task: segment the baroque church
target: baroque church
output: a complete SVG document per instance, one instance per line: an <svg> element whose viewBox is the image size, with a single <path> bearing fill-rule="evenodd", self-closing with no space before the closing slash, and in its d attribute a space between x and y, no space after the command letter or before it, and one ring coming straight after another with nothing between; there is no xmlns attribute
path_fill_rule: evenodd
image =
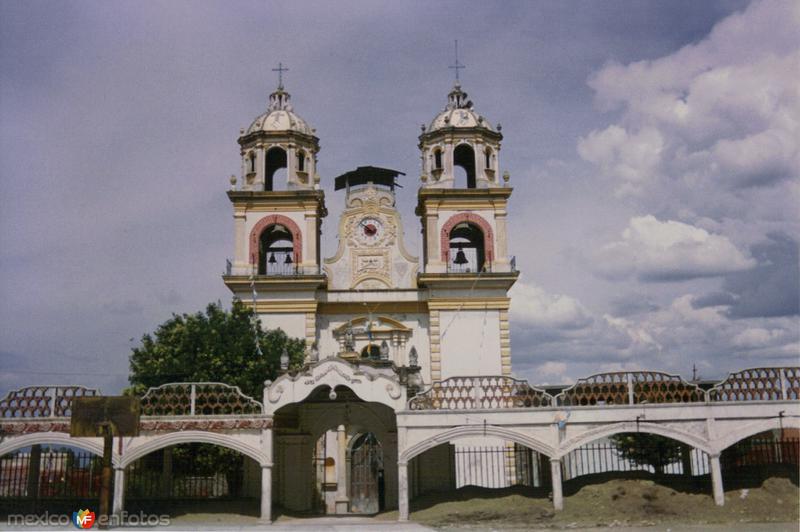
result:
<svg viewBox="0 0 800 532"><path fill-rule="evenodd" d="M422 162L415 211L422 229L422 250L407 249L395 191L404 172L364 165L329 180L316 173L320 143L312 126L296 112L282 82L270 96L267 110L240 132L241 177L232 176L228 196L234 209L234 253L223 281L238 299L254 308L263 325L306 340L305 367L298 372L286 372L265 389L264 405L274 417L273 465L269 479L274 503L292 511L335 514L375 512L404 505L409 484L419 488L451 487L455 473L451 450L445 445L414 461L415 469L398 468L398 411L407 411L409 399L440 381L461 376L511 376L508 292L518 277L507 240L507 205L512 192L508 173L500 170L501 127L478 113L457 80L444 106L422 130L417 140ZM326 217L325 190L333 183L333 194L345 194L345 208L338 222L322 227ZM338 247L331 257L321 256L321 239L338 237ZM481 443L504 444L488 438Z"/></svg>

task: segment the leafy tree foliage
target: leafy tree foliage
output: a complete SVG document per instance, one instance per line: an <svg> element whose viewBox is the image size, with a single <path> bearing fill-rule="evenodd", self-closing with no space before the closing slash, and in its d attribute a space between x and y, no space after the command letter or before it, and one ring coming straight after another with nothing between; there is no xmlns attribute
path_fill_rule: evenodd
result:
<svg viewBox="0 0 800 532"><path fill-rule="evenodd" d="M231 311L224 310L219 302L209 304L203 313L175 315L159 326L153 334L144 334L140 346L133 348L130 358L130 392L141 395L150 387L173 382L220 382L241 387L242 392L261 401L264 380L274 380L280 368L280 355L285 348L290 356L290 368L301 367L304 356L304 340L290 338L280 329L262 331L260 321L256 321L257 334L253 327L254 313L238 300L234 299ZM257 354L255 346L256 334L262 355Z"/></svg>
<svg viewBox="0 0 800 532"><path fill-rule="evenodd" d="M140 346L133 348L130 358L129 392L140 396L150 387L173 382L220 382L239 387L243 393L261 401L264 380L275 380L280 368L280 357L285 348L290 357L290 370L303 366L304 340L290 338L280 329L263 331L252 310L234 298L231 311L224 310L219 302L209 304L203 313L175 315L160 325L153 334L144 334ZM172 453L175 469L202 475L224 473L231 494L237 494L241 486L243 455L235 451L206 443L193 443L173 446L167 451ZM262 354L256 353L256 336Z"/></svg>
<svg viewBox="0 0 800 532"><path fill-rule="evenodd" d="M622 458L630 460L638 465L649 466L653 467L657 475L663 474L664 467L681 459L682 444L675 440L655 434L645 433L623 433L612 436L611 440L615 445L619 454Z"/></svg>

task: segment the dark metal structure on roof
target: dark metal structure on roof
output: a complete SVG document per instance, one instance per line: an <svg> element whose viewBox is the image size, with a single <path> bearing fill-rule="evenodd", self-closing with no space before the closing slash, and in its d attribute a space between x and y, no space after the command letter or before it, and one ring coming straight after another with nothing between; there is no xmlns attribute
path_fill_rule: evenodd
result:
<svg viewBox="0 0 800 532"><path fill-rule="evenodd" d="M405 173L395 170L371 166L360 166L335 178L335 190L340 190L344 188L371 183L378 185L388 186L393 190L395 186L403 188L396 181L397 175L406 175Z"/></svg>

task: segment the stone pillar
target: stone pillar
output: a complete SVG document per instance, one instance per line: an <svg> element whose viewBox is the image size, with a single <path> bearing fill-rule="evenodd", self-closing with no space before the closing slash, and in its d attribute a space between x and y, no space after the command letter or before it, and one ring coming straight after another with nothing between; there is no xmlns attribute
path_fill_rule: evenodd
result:
<svg viewBox="0 0 800 532"><path fill-rule="evenodd" d="M273 433L271 421L269 427L263 428L261 432L261 450L265 457L265 463L261 463L261 504L260 521L263 523L271 523L272 483L272 467L274 463L274 456ZM264 404L267 404L268 396L268 387L265 385L263 393Z"/></svg>
<svg viewBox="0 0 800 532"><path fill-rule="evenodd" d="M724 506L725 499L724 498L724 490L721 471L720 458L719 454L709 455L711 473L712 487L715 504L719 506Z"/></svg>
<svg viewBox="0 0 800 532"><path fill-rule="evenodd" d="M114 471L114 479L113 498L112 513L115 515L119 515L123 512L124 508L125 477L125 468L121 467L115 466Z"/></svg>
<svg viewBox="0 0 800 532"><path fill-rule="evenodd" d="M498 208L495 212L495 235L493 265L493 271L501 271L505 272L510 270L508 254L507 211L503 208Z"/></svg>
<svg viewBox="0 0 800 532"><path fill-rule="evenodd" d="M318 249L317 236L318 221L316 212L306 212L304 216L305 218L306 226L303 237L304 239L304 247L302 263L304 267L302 273L311 273L315 274L319 273L319 258L317 254ZM314 271L306 271L306 266Z"/></svg>
<svg viewBox="0 0 800 532"><path fill-rule="evenodd" d="M237 208L234 213L234 264L235 269L234 274L243 274L244 269L249 275L249 259L248 236L246 233L246 221L245 210Z"/></svg>
<svg viewBox="0 0 800 532"><path fill-rule="evenodd" d="M438 212L429 213L425 214L426 245L427 264L424 265L426 272L445 272L444 264L441 259L441 255L440 240L438 224Z"/></svg>
<svg viewBox="0 0 800 532"><path fill-rule="evenodd" d="M562 486L561 463L561 459L550 458L552 490L554 510L559 511L563 510L563 497Z"/></svg>
<svg viewBox="0 0 800 532"><path fill-rule="evenodd" d="M337 481L336 506L336 514L345 514L349 512L349 504L347 476L347 438L346 427L343 425L339 425L337 431L337 465L336 469Z"/></svg>
<svg viewBox="0 0 800 532"><path fill-rule="evenodd" d="M271 508L272 496L271 492L272 484L272 465L261 465L261 496L260 517L259 521L262 523L271 523Z"/></svg>
<svg viewBox="0 0 800 532"><path fill-rule="evenodd" d="M296 173L297 171L297 150L295 144L289 144L287 148L287 183L283 185L284 189L292 188L288 185L291 183L293 185L297 184L298 180ZM279 189L276 185L275 190Z"/></svg>
<svg viewBox="0 0 800 532"><path fill-rule="evenodd" d="M264 190L265 180L266 151L263 145L259 144L256 149L256 165L255 178L253 183L252 190L259 191Z"/></svg>
<svg viewBox="0 0 800 532"><path fill-rule="evenodd" d="M409 517L409 496L408 473L408 463L398 461L398 497L399 521L408 521Z"/></svg>

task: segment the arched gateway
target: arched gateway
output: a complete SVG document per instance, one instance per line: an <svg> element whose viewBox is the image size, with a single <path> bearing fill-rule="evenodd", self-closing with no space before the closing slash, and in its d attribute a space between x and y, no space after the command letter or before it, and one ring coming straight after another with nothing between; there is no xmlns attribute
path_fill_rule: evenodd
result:
<svg viewBox="0 0 800 532"><path fill-rule="evenodd" d="M273 471L275 492L272 497L273 503L290 512L333 514L358 513L375 513L382 508L397 508L397 433L396 412L403 409L406 402L406 390L394 366L369 360L359 360L357 364L337 358L330 358L310 365L301 371L283 375L265 389L264 399L265 411L273 417Z"/></svg>

